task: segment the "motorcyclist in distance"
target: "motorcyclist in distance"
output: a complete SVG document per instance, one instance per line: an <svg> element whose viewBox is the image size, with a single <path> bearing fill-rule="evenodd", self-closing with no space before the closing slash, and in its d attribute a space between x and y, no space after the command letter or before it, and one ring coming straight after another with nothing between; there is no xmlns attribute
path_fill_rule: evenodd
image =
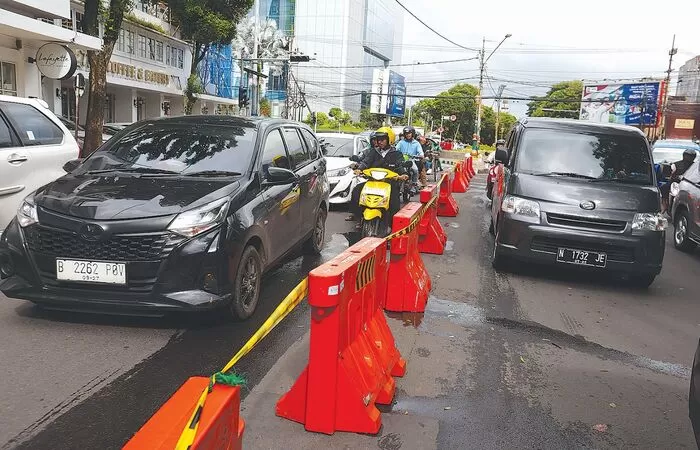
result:
<svg viewBox="0 0 700 450"><path fill-rule="evenodd" d="M424 154L422 146L416 139L416 132L415 128L411 126L408 126L403 129L403 139L398 144L397 149L403 154L412 159L416 158L415 163L417 167L417 171L415 177L420 179L421 187L425 187L427 183L426 182L424 159ZM413 181L417 181L414 177Z"/></svg>

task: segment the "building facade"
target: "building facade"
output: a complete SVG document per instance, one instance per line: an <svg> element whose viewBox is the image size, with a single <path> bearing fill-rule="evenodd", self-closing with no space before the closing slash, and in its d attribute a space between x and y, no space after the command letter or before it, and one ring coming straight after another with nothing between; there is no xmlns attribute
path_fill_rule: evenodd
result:
<svg viewBox="0 0 700 450"><path fill-rule="evenodd" d="M679 68L678 77L678 82L676 92L676 96L681 97L685 97L685 101L693 103L700 103L700 55L691 59Z"/></svg>

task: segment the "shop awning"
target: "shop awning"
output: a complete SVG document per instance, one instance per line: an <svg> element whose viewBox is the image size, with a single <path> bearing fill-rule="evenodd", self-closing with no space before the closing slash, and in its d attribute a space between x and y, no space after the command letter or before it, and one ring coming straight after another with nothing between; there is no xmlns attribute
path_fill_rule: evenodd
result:
<svg viewBox="0 0 700 450"><path fill-rule="evenodd" d="M91 50L101 50L103 41L99 38L80 33L51 24L34 19L2 9L0 9L0 34L9 36L23 40L45 42L61 42L73 47Z"/></svg>
<svg viewBox="0 0 700 450"><path fill-rule="evenodd" d="M200 100L222 104L238 105L238 99L233 99L215 96L207 94L197 94L196 97Z"/></svg>

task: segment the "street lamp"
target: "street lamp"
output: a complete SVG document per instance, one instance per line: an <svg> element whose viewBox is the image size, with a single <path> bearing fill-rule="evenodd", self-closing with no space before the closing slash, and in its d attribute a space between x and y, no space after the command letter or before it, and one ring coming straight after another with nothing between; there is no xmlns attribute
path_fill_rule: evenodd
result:
<svg viewBox="0 0 700 450"><path fill-rule="evenodd" d="M488 56L489 57L484 58L485 52L485 38L483 38L482 45L482 49L480 53L480 74L477 99L477 118L473 140L472 148L477 151L479 147L479 138L481 131L481 121L482 111L481 99L483 87L483 78L486 64L493 55L508 38L512 37L512 34L508 33L500 42Z"/></svg>

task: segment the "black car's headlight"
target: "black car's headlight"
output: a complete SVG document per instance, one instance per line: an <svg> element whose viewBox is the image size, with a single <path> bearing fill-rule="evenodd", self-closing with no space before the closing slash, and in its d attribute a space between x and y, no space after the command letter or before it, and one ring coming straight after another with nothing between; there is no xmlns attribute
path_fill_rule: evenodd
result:
<svg viewBox="0 0 700 450"><path fill-rule="evenodd" d="M169 230L187 237L192 237L207 231L222 223L227 213L229 202L229 198L223 198L197 208L178 214L168 227Z"/></svg>
<svg viewBox="0 0 700 450"><path fill-rule="evenodd" d="M38 219L37 208L32 195L24 199L18 209L17 214L17 219L20 226L24 228L33 224L38 223Z"/></svg>

